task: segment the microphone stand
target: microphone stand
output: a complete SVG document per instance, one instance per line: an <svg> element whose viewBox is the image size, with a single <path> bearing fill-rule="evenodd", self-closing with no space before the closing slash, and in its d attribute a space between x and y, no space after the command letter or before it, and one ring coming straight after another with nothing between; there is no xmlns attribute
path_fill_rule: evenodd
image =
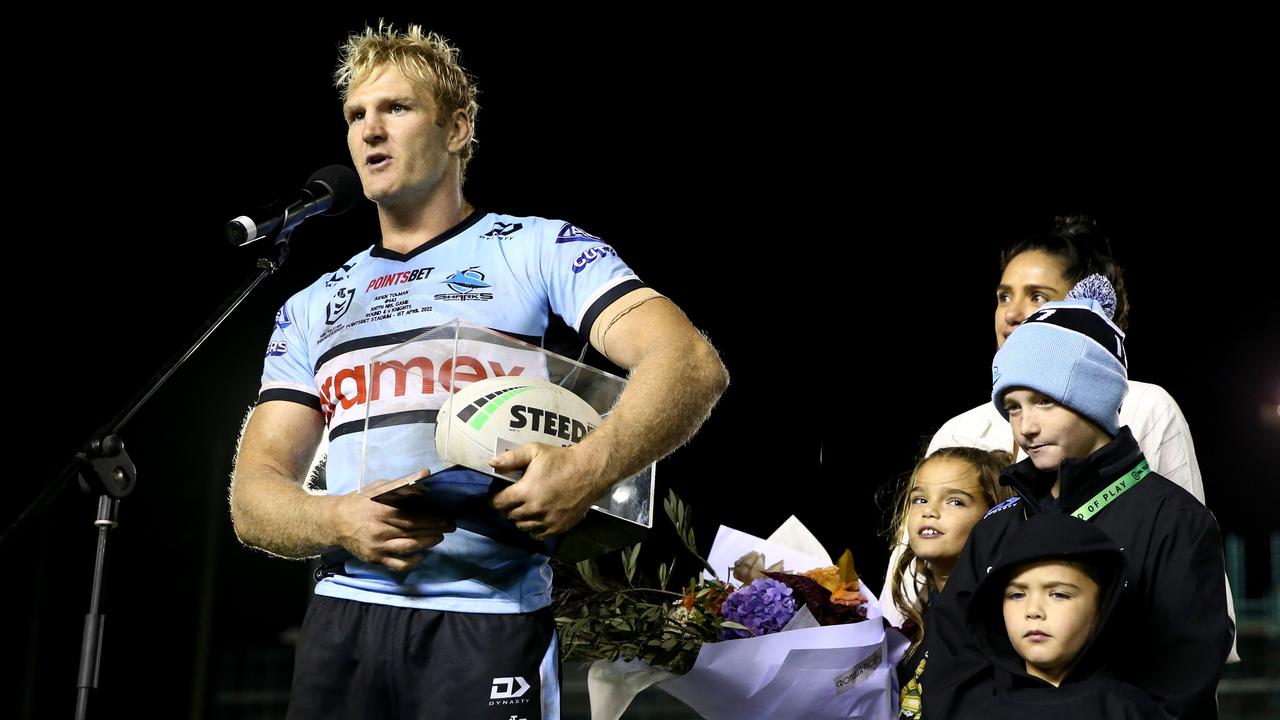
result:
<svg viewBox="0 0 1280 720"><path fill-rule="evenodd" d="M93 523L97 529L97 543L89 611L85 617L77 682L76 720L87 719L90 691L98 687L105 619L102 609L108 541L112 530L118 527L121 500L131 494L136 486L136 469L124 446L120 431L172 375L188 360L222 323L264 280L282 267L289 254L289 242L293 229L285 221L273 241L277 251L276 259L260 258L256 264L257 273L233 293L206 323L186 350L173 358L155 374L140 393L112 421L95 432L67 464L58 476L0 536L0 548L19 535L26 526L45 511L52 500L74 479L78 479L81 490L87 494L99 494L97 515Z"/></svg>

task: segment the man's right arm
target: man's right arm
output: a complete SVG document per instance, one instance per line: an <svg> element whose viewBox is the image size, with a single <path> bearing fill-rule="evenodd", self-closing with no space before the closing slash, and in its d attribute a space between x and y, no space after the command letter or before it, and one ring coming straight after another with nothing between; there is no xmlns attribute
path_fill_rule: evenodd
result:
<svg viewBox="0 0 1280 720"><path fill-rule="evenodd" d="M341 546L364 561L382 564L395 571L408 570L422 562L422 551L441 542L444 534L454 526L438 518L418 512L409 512L378 503L359 495L326 496L307 494L302 485L325 427L319 411L289 401L267 401L256 407L244 429L233 475L231 495L232 519L238 538L246 544L283 557L304 559Z"/></svg>

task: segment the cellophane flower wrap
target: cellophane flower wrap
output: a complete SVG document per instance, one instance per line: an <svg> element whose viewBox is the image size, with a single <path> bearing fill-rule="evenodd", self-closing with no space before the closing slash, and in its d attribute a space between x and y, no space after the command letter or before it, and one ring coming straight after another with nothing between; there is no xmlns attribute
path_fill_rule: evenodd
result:
<svg viewBox="0 0 1280 720"><path fill-rule="evenodd" d="M641 546L621 552L622 581L606 579L594 560L577 564L575 577L563 583L567 568L559 568L553 604L564 661L593 660L589 678L593 719L617 720L637 693L654 683L707 718L761 718L897 717L896 664L906 648L906 639L883 624L875 593L861 586L849 550L834 564L814 537L793 517L767 540L722 526L706 559L697 552L690 510L672 492L663 504L684 546L702 567L703 573L676 589L668 589L675 561L657 566L657 587L646 585L637 567ZM734 579L721 580L717 568Z"/></svg>

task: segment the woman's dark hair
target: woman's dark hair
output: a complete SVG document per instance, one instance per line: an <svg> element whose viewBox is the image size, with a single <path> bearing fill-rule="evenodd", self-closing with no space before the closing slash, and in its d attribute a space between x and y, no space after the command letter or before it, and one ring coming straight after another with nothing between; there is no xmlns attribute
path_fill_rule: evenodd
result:
<svg viewBox="0 0 1280 720"><path fill-rule="evenodd" d="M1065 278L1073 285L1088 275L1099 274L1107 278L1115 290L1117 301L1113 322L1122 329L1127 329L1127 321L1130 307L1123 279L1123 272L1112 256L1109 239L1098 230L1097 223L1085 214L1054 217L1054 226L1048 231L1030 235L1002 250L1000 267L1002 273L1013 258L1025 252L1037 250L1060 258L1065 266Z"/></svg>

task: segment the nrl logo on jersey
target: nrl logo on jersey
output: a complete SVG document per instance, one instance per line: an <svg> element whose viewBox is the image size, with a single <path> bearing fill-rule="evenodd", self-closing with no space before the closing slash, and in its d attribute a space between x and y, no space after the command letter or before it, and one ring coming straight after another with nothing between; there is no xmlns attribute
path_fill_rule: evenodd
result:
<svg viewBox="0 0 1280 720"><path fill-rule="evenodd" d="M556 241L557 244L571 242L591 242L602 243L601 238L590 234L578 227L566 222L559 231Z"/></svg>
<svg viewBox="0 0 1280 720"><path fill-rule="evenodd" d="M490 292L477 292L485 289L489 289L493 286L485 282L485 274L479 270L477 266L472 266L466 269L457 271L448 276L442 283L447 285L454 292L434 295L434 299L441 301L467 301L480 300L485 301L492 300L495 296Z"/></svg>
<svg viewBox="0 0 1280 720"><path fill-rule="evenodd" d="M326 325L333 325L345 315L350 308L356 294L354 287L343 287L338 290L326 306Z"/></svg>
<svg viewBox="0 0 1280 720"><path fill-rule="evenodd" d="M523 225L520 223L511 223L495 222L491 230L483 234L482 237L507 237L522 229Z"/></svg>

